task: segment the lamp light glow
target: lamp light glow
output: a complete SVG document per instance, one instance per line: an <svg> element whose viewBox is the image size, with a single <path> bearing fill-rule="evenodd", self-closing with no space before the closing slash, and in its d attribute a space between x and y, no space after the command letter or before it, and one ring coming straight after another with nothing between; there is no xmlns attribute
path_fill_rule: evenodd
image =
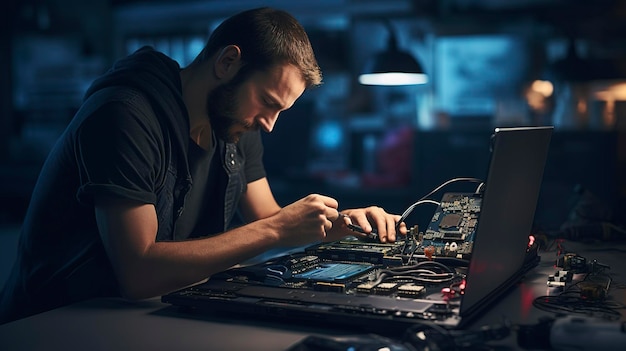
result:
<svg viewBox="0 0 626 351"><path fill-rule="evenodd" d="M422 73L391 72L386 73L379 73L361 74L358 79L360 84L367 85L401 86L402 85L416 85L428 83L428 78L426 74Z"/></svg>
<svg viewBox="0 0 626 351"><path fill-rule="evenodd" d="M369 61L368 61L358 79L359 83L365 85L382 85L386 86L415 85L424 84L428 82L428 78L419 62L409 53L398 48L396 37L390 23L386 21L390 34L386 50L378 53Z"/></svg>

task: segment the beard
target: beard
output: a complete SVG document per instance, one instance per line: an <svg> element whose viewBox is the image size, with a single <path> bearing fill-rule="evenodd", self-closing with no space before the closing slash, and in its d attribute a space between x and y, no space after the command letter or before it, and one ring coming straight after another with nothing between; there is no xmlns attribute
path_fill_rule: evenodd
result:
<svg viewBox="0 0 626 351"><path fill-rule="evenodd" d="M238 104L236 96L238 89L242 82L236 78L214 89L207 97L207 107L208 115L211 127L217 137L229 143L237 143L245 130L253 130L253 126L241 121L237 116L237 109Z"/></svg>

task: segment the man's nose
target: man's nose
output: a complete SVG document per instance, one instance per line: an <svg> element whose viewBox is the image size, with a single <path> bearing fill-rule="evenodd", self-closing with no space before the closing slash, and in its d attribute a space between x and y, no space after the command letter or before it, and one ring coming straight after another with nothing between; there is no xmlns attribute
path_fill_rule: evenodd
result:
<svg viewBox="0 0 626 351"><path fill-rule="evenodd" d="M277 120L279 115L279 112L274 112L276 113L271 113L267 114L259 119L258 122L261 127L265 132L269 133L272 131Z"/></svg>

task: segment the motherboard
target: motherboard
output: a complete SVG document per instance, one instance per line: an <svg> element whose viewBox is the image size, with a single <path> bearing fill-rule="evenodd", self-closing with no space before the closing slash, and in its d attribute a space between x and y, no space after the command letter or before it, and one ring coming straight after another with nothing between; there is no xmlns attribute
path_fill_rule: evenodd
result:
<svg viewBox="0 0 626 351"><path fill-rule="evenodd" d="M216 277L232 283L250 283L319 292L329 292L353 295L367 295L388 296L396 298L428 298L432 294L440 299L442 288L448 290L452 297L461 295L468 259L471 254L481 202L480 196L472 193L445 193L425 231L419 231L419 225L410 226L407 235L392 243L383 243L360 240L356 237L348 237L337 242L322 243L305 248L303 252L279 257L256 265L229 270Z"/></svg>
<svg viewBox="0 0 626 351"><path fill-rule="evenodd" d="M438 256L455 257L465 259L469 259L472 252L478 218L481 206L481 196L471 193L446 193L443 197L420 241L417 250L418 254L428 253L428 249L431 248L431 255Z"/></svg>

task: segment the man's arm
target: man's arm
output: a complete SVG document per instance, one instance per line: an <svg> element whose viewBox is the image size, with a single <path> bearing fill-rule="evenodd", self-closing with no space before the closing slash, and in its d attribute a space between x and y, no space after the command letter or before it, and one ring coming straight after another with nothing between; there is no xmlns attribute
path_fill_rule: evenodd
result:
<svg viewBox="0 0 626 351"><path fill-rule="evenodd" d="M161 295L205 279L211 275L229 268L238 263L278 246L297 246L322 240L326 237L326 231L332 227L332 220L337 219L337 203L334 199L320 195L310 195L275 212L278 207L273 199L266 203L249 195L264 188L261 181L247 190L253 192L245 196L249 214L260 216L270 216L215 236L193 240L170 242L155 242L158 222L154 206L121 199L100 199L96 201L96 217L103 244L111 261L120 285L122 295L132 299L138 299ZM266 211L259 207L263 203L271 210ZM276 206L272 209L272 202Z"/></svg>
<svg viewBox="0 0 626 351"><path fill-rule="evenodd" d="M121 288L121 292L126 298L139 299L160 295L200 281L217 272L222 271L241 261L258 254L277 244L279 239L276 228L267 223L259 222L213 237L186 241L160 242L155 241L158 223L154 206L150 204L140 204L123 200L112 200L96 206L96 216L103 243L112 263Z"/></svg>
<svg viewBox="0 0 626 351"><path fill-rule="evenodd" d="M270 188L267 178L262 178L248 184L246 193L245 191L240 202L240 209L246 221L251 222L260 219L269 217L279 212L281 208L277 203Z"/></svg>

